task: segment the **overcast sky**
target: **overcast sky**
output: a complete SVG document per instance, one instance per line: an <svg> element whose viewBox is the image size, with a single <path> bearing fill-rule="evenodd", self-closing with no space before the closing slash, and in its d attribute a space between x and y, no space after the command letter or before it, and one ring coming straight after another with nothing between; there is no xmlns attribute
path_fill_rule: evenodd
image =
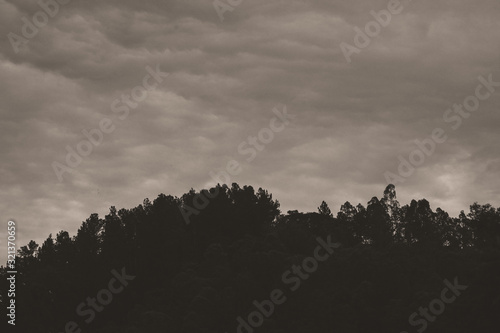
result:
<svg viewBox="0 0 500 333"><path fill-rule="evenodd" d="M62 6L36 34L25 27L24 31L33 34L18 51L9 38L15 34L23 38L23 27L41 8L35 0L0 0L0 157L0 219L18 221L18 247L33 239L39 242L63 229L73 234L93 211L105 216L110 206L131 208L162 193L180 196L192 187L197 190L216 184L208 172L223 170L229 160L239 161L243 170L230 181L268 189L281 204L282 210L314 211L324 199L336 213L343 201L366 204L372 196L381 196L387 183L384 172L397 172L399 154L407 159L417 146L413 141L428 139L435 128L442 128L448 138L402 183L395 183L400 203L405 205L412 199L428 198L433 209L441 207L455 217L475 201L500 206L500 180L499 123L500 87L480 104L479 109L464 120L456 130L442 118L446 110L475 94L479 75L500 82L500 4L498 0L415 0L403 3L402 13L392 15L391 22L370 38L370 45L350 55L349 63L339 44L355 46L356 27L363 29L374 18L369 11L387 9L389 0L334 1L330 0L245 0L223 13L223 22L210 0L106 0L73 1ZM53 168L53 161L64 165L68 146L75 148L85 137L81 131L95 129L108 117L116 130L103 135L103 141L71 172L64 172L60 182ZM275 115L273 108L282 112L284 108L295 118L249 162L237 146L269 125ZM140 85L156 67L170 75L147 81L158 85L126 116L112 110L113 102ZM4 263L6 248L2 246L0 257ZM6 226L0 232L4 245Z"/></svg>

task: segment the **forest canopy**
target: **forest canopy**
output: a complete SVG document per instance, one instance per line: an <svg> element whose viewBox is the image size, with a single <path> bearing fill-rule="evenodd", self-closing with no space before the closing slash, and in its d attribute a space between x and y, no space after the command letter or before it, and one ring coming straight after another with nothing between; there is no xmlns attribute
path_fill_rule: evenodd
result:
<svg viewBox="0 0 500 333"><path fill-rule="evenodd" d="M402 207L398 201L395 187L389 184L380 198L372 197L366 205L345 202L335 215L325 201L318 203L318 212L302 213L295 211L281 212L279 203L268 191L234 183L204 190L209 203L195 203L201 193L192 189L180 197L162 194L152 201L146 199L135 208L117 210L113 205L103 218L94 213L83 221L75 236L63 230L51 235L40 245L32 241L18 250L16 261L18 276L17 300L19 315L17 325L24 332L65 332L68 322L74 322L82 332L248 332L236 318L246 318L254 308L253 302L264 300L280 284L283 273L313 254L318 239L330 237L341 246L306 279L299 290L286 296L288 300L265 319L256 332L388 332L415 331L424 324L410 326L408 317L421 306L425 306L442 291L445 278L452 282L455 277L469 288L434 321L428 320L425 329L429 332L489 332L496 325L500 306L500 209L487 204L474 203L457 217L453 217L438 207L434 212L426 199L414 200ZM117 273L126 271L133 278L103 309L85 317L78 315L77 307L104 288ZM0 273L4 286L0 293L1 299L6 299L7 269L2 266ZM197 207L186 224L186 207Z"/></svg>

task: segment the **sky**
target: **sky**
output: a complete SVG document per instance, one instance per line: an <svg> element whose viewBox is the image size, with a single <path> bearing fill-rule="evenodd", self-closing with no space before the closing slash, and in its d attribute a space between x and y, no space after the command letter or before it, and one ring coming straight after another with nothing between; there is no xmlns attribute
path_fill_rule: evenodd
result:
<svg viewBox="0 0 500 333"><path fill-rule="evenodd" d="M455 216L475 202L500 207L500 178L499 123L500 83L500 3L496 0L419 0L396 2L385 0L302 0L204 1L108 0L64 1L42 0L0 0L0 222L1 261L5 263L7 220L17 221L17 248L34 239L39 243L63 229L74 235L83 220L96 211L102 218L111 207L132 208L162 193L180 196L191 188L198 190L217 184L212 174L232 169L229 182L266 188L281 204L281 210L315 211L324 199L335 213L345 201L365 204L374 196L380 197L389 182L395 183L401 205L426 197L433 209L440 207ZM467 101L471 110L459 112L452 108ZM82 131L94 133L92 145ZM420 149L415 140L428 144ZM74 153L67 163L68 149Z"/></svg>

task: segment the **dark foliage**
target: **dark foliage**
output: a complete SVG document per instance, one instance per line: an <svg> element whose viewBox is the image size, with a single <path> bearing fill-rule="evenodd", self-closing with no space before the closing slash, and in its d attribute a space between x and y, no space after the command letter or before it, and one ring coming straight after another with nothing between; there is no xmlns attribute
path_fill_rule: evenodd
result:
<svg viewBox="0 0 500 333"><path fill-rule="evenodd" d="M265 190L231 184L202 191L209 202L190 216L187 224L181 207L199 207L199 194L192 190L179 198L160 194L152 203L147 199L135 208L118 210L113 206L104 218L92 213L72 238L65 230L47 238L41 246L32 241L20 249L16 260L18 273L16 300L17 312L16 332L64 332L68 322L74 321L83 332L117 333L162 332L196 333L207 332L237 332L239 316L245 318L256 309L252 302L267 300L272 290L278 288L286 290L286 302L275 307L274 311L254 332L418 332L409 324L408 317L440 296L445 278L451 282L455 278L469 287L433 321L428 323L427 332L498 332L500 307L500 208L474 203L468 212L454 219L441 209L433 211L425 198L400 208L393 185L387 187L382 198L371 198L366 207L345 202L334 218L327 204L323 201L315 214L291 211L286 215L280 214L279 203ZM329 235L340 247L302 282L298 290L291 293L283 281L283 273L312 255L317 245L317 238L326 239ZM113 277L112 270L121 271L136 277L88 323L76 311L78 306L107 286ZM6 300L6 269L2 267L0 297ZM6 318L3 304L1 317Z"/></svg>

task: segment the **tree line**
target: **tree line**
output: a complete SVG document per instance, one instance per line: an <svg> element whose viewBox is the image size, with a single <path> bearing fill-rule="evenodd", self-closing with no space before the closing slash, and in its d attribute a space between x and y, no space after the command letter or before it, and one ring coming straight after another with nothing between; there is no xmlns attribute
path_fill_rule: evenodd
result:
<svg viewBox="0 0 500 333"><path fill-rule="evenodd" d="M280 283L281 273L313 254L317 237L330 237L341 245L337 252L280 308L255 332L322 332L326 330L344 332L417 332L408 324L408 315L441 291L443 279L458 276L472 287L438 319L429 325L426 331L489 332L500 309L500 209L487 204L472 203L468 212L452 218L443 209L432 210L428 201L423 199L401 206L397 200L395 187L389 184L380 198L374 197L364 206L344 202L335 216L323 200L316 213L281 212L279 203L268 191L234 183L230 186L220 184L209 190L219 192L205 209L190 217L190 223L186 224L180 209L183 205L192 206L197 193L192 189L180 197L162 194L152 201L146 199L135 208L118 210L113 206L103 218L93 213L84 221L74 237L64 230L50 236L40 245L32 241L19 249L16 260L18 274L18 324L23 331L46 332L63 332L67 321L76 321L84 332L236 332L238 328L236 318L252 311L252 301L263 299ZM137 278L88 324L74 311L77 305L104 287L112 276L110 272L124 267ZM6 299L6 268L2 266L0 299Z"/></svg>

